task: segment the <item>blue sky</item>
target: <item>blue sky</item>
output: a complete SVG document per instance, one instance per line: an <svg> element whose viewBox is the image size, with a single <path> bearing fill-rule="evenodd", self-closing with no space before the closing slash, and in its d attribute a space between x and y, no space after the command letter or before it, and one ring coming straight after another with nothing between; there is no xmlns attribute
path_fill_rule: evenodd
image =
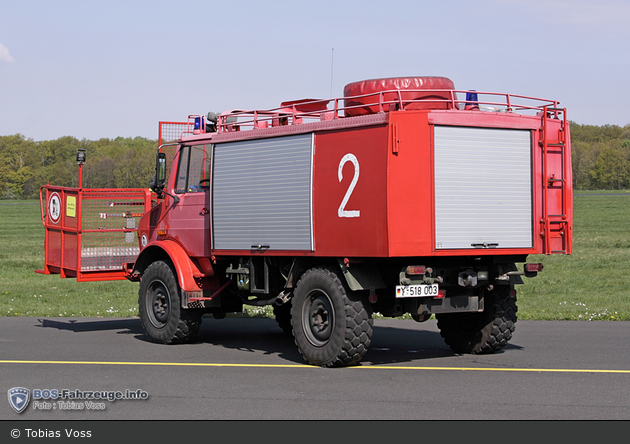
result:
<svg viewBox="0 0 630 444"><path fill-rule="evenodd" d="M630 0L558 0L326 1L144 1L0 0L0 135L22 134L37 141L69 136L91 139L139 136L156 139L158 120L184 121L188 115L239 108L272 108L287 100L341 96L346 83L372 78L404 76L444 76L453 80L456 88L528 95L561 101L569 119L583 125L630 124Z"/></svg>

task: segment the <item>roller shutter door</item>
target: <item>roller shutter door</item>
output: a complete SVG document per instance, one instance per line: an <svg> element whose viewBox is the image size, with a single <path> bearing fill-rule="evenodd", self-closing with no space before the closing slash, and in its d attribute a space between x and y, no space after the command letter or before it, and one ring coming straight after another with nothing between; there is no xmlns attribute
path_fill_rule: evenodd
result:
<svg viewBox="0 0 630 444"><path fill-rule="evenodd" d="M529 248L533 247L531 131L525 130L492 129L445 126L434 126L435 225L436 249L517 248Z"/></svg>
<svg viewBox="0 0 630 444"><path fill-rule="evenodd" d="M260 245L271 250L312 250L312 219L311 206L313 139L312 133L290 136L215 144L213 175L213 244L215 249L249 250L254 246Z"/></svg>

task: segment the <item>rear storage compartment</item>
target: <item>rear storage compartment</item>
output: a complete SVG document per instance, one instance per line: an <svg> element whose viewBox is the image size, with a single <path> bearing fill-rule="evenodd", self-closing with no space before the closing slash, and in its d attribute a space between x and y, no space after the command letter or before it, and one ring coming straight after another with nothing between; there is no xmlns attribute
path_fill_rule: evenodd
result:
<svg viewBox="0 0 630 444"><path fill-rule="evenodd" d="M436 250L500 248L533 248L532 181L532 131L489 128L476 128L435 125L434 130L435 235L435 246Z"/></svg>

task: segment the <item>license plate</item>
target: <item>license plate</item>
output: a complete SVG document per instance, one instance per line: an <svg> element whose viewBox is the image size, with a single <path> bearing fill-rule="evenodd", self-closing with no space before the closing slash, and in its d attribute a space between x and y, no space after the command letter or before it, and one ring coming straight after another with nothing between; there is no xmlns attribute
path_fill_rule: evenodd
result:
<svg viewBox="0 0 630 444"><path fill-rule="evenodd" d="M417 297L433 297L438 296L439 289L438 284L420 284L416 285L412 285L396 286L396 298Z"/></svg>

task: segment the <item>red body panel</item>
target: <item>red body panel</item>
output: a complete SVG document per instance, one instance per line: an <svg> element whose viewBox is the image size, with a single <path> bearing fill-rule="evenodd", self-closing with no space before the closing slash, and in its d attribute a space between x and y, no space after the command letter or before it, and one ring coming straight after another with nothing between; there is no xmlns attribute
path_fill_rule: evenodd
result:
<svg viewBox="0 0 630 444"><path fill-rule="evenodd" d="M216 288L218 283L210 276L206 275L191 259L186 250L178 243L172 240L165 239L156 241L147 245L146 248L147 251L153 248L158 248L164 251L170 259L175 269L181 289L188 292L196 292L206 288Z"/></svg>
<svg viewBox="0 0 630 444"><path fill-rule="evenodd" d="M209 193L196 193L192 194L182 195L178 204L173 207L169 216L169 231L177 242L184 246L191 257L209 257L210 251L210 219L209 215L210 201Z"/></svg>
<svg viewBox="0 0 630 444"><path fill-rule="evenodd" d="M382 257L388 255L387 210L387 162L388 126L380 126L361 129L330 132L316 135L313 175L313 207L315 254L319 256L331 256ZM338 216L340 211L347 211L343 217ZM348 196L347 202L342 206L345 196ZM341 166L341 161L347 155L346 160ZM339 174L340 165L342 173L341 180ZM356 177L354 189L351 186ZM354 162L359 166L358 172Z"/></svg>
<svg viewBox="0 0 630 444"><path fill-rule="evenodd" d="M389 252L390 256L424 256L431 254L433 233L433 172L431 142L432 135L427 120L428 113L423 112L390 113L390 142L388 152L388 208Z"/></svg>

